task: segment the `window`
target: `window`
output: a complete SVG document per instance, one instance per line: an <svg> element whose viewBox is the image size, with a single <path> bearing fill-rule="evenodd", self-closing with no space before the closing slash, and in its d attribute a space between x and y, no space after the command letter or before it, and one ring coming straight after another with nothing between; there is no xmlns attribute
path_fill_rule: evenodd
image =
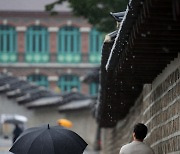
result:
<svg viewBox="0 0 180 154"><path fill-rule="evenodd" d="M17 35L14 27L7 25L0 25L0 61L3 62L15 62L17 59L17 55L16 51L17 45L16 39L17 41Z"/></svg>
<svg viewBox="0 0 180 154"><path fill-rule="evenodd" d="M89 94L93 96L97 96L98 92L98 83L92 82L91 84L90 82L89 89Z"/></svg>
<svg viewBox="0 0 180 154"><path fill-rule="evenodd" d="M58 34L58 44L57 42L58 48L58 61L61 62L67 62L71 63L76 62L80 62L81 58L80 53L80 33L78 28L70 26L65 26L67 27L60 28Z"/></svg>
<svg viewBox="0 0 180 154"><path fill-rule="evenodd" d="M32 75L31 75L27 77L28 81L30 81L35 83L40 86L48 87L49 83L48 85L48 81L47 76L38 74L34 74Z"/></svg>
<svg viewBox="0 0 180 154"><path fill-rule="evenodd" d="M71 90L75 88L79 91L80 89L80 83L79 78L78 76L70 75L64 75L59 78L58 85L61 91L64 92L71 92Z"/></svg>
<svg viewBox="0 0 180 154"><path fill-rule="evenodd" d="M68 27L64 27L59 30L58 35L58 52L62 52L71 53L79 52L80 50L80 33L78 28L67 26Z"/></svg>
<svg viewBox="0 0 180 154"><path fill-rule="evenodd" d="M102 33L101 33L94 29L92 29L89 36L89 42L90 40L89 45L89 61L92 62L96 62L94 63L99 62L100 62L101 53L101 49L103 41L103 37Z"/></svg>
<svg viewBox="0 0 180 154"><path fill-rule="evenodd" d="M37 53L42 52L40 53L44 52L48 52L48 33L47 28L40 26L32 26L30 27L29 27L26 33L26 51L29 52Z"/></svg>
<svg viewBox="0 0 180 154"><path fill-rule="evenodd" d="M46 27L38 26L33 26L29 27L26 33L26 58L27 62L48 62L49 58L49 53L48 55L49 47L49 43L48 38L49 40L48 32Z"/></svg>

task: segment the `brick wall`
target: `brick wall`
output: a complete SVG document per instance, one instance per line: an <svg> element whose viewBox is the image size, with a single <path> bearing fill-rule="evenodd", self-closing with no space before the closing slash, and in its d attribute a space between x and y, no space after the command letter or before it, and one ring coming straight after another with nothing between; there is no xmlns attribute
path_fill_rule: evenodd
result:
<svg viewBox="0 0 180 154"><path fill-rule="evenodd" d="M149 131L145 140L145 142L151 146L154 150L156 154L179 154L180 152L180 91L180 55L176 59L169 64L158 77L154 80L152 84L144 85L143 91L137 100L134 106L130 111L128 115L123 120L119 121L115 128L107 129L102 129L101 133L102 143L102 154L118 154L121 146L127 143L132 141L132 132L134 124L138 122L144 122L148 127Z"/></svg>

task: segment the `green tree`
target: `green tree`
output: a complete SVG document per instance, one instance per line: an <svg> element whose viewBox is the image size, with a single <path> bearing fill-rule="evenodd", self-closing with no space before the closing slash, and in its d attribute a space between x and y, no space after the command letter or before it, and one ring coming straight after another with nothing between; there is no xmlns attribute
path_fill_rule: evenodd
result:
<svg viewBox="0 0 180 154"><path fill-rule="evenodd" d="M70 3L70 7L71 7L74 14L78 16L81 16L87 19L89 23L93 25L95 27L100 31L105 32L109 32L113 31L116 27L116 24L114 20L109 13L112 12L118 12L125 11L128 1L129 0L69 0L67 1ZM66 1L68 0L66 0L59 0L55 2L50 4L47 4L46 7L46 11L52 12L50 13L53 14L58 13L54 11L54 6L62 3Z"/></svg>

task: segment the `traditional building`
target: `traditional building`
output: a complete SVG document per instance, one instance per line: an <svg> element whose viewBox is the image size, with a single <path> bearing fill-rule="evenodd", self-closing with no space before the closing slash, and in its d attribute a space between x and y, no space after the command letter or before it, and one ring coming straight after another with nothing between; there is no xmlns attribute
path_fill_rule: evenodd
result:
<svg viewBox="0 0 180 154"><path fill-rule="evenodd" d="M171 1L167 0L131 0L128 5L123 19L118 30L116 38L112 37L112 33L108 35L107 39L103 45L101 67L101 78L100 82L101 88L100 95L96 110L96 118L101 128L101 132L102 154L117 154L123 145L132 141L132 135L133 127L136 123L141 122L146 124L149 130L145 142L153 148L156 154L180 154L180 116L179 112L180 106L180 46L179 42L180 38L180 4L178 0Z"/></svg>

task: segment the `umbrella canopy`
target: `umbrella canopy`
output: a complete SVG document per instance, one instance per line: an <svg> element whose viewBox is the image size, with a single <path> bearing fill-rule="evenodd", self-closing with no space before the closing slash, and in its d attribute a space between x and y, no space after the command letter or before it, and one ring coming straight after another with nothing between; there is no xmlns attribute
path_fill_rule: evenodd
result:
<svg viewBox="0 0 180 154"><path fill-rule="evenodd" d="M3 123L18 124L22 124L26 122L27 122L28 119L24 116L15 114L16 115L6 114L2 114L1 117L2 124Z"/></svg>
<svg viewBox="0 0 180 154"><path fill-rule="evenodd" d="M66 119L58 119L57 123L61 126L68 128L72 127L72 122Z"/></svg>
<svg viewBox="0 0 180 154"><path fill-rule="evenodd" d="M47 126L29 128L22 133L15 142L9 151L16 154L82 154L87 145L87 144L79 135L72 131L64 128L60 126L54 126L50 127L49 125L45 125Z"/></svg>

